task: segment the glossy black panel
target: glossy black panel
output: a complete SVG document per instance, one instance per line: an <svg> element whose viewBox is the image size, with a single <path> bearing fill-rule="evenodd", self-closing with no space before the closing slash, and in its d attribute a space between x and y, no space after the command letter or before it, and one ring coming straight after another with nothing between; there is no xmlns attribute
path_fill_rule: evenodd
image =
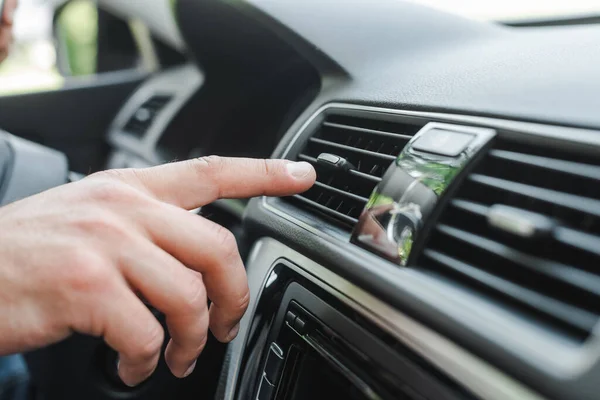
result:
<svg viewBox="0 0 600 400"><path fill-rule="evenodd" d="M411 351L340 302L286 266L287 261L281 260L275 267L266 281L262 296L258 302L242 362L241 377L237 387L237 399L252 398L257 393L271 343L277 343L286 354L286 363L290 362L290 350L293 346L300 353L308 347L325 349L352 372L350 380L359 380L384 398L402 398L413 399L406 393L420 393L428 398L445 399L464 399L473 397ZM276 399L284 399L291 390L297 377L290 373L287 363L277 393Z"/></svg>

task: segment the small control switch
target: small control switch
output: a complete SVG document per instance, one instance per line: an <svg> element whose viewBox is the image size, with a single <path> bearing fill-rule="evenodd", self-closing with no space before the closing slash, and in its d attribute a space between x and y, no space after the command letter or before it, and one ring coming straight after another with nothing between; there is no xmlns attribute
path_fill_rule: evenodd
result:
<svg viewBox="0 0 600 400"><path fill-rule="evenodd" d="M348 171L357 168L346 159L337 155L328 153L320 153L317 158L317 163L322 166L328 168L335 169L339 171Z"/></svg>
<svg viewBox="0 0 600 400"><path fill-rule="evenodd" d="M302 335L305 333L306 328L306 324L304 320L299 317L297 317L293 325L292 325L295 330Z"/></svg>
<svg viewBox="0 0 600 400"><path fill-rule="evenodd" d="M289 326L293 326L294 323L297 317L297 316L294 312L290 311L287 311L285 318L285 321L291 325Z"/></svg>
<svg viewBox="0 0 600 400"><path fill-rule="evenodd" d="M277 344L273 342L270 346L269 353L268 352L265 368L265 375L270 383L277 385L282 369L283 364L284 360L284 355L283 351Z"/></svg>

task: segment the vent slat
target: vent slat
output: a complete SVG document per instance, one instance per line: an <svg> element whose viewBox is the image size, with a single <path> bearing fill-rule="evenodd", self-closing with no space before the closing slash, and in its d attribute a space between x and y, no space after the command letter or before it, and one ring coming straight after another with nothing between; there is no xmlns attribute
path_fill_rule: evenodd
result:
<svg viewBox="0 0 600 400"><path fill-rule="evenodd" d="M554 239L561 243L592 254L600 257L600 237L569 228L558 226L554 231ZM476 203L460 199L455 199L451 201L452 206L482 217L486 217L489 207Z"/></svg>
<svg viewBox="0 0 600 400"><path fill-rule="evenodd" d="M299 154L298 159L304 161L306 161L312 164L317 164L317 158L309 156L305 154Z"/></svg>
<svg viewBox="0 0 600 400"><path fill-rule="evenodd" d="M370 181L376 184L382 181L382 179L378 177L377 177L354 170L350 170L349 173L350 174L356 177L362 178Z"/></svg>
<svg viewBox="0 0 600 400"><path fill-rule="evenodd" d="M372 135L393 139L393 140L402 139L406 140L408 142L412 137L412 135L398 134L381 131L370 129L347 125L337 123L327 122L322 123L324 126L339 129L358 132L365 133Z"/></svg>
<svg viewBox="0 0 600 400"><path fill-rule="evenodd" d="M368 198L360 196L347 192L317 181L315 184L316 186L333 192L338 194L342 196L348 197L354 200L361 202L365 204L368 202Z"/></svg>
<svg viewBox="0 0 600 400"><path fill-rule="evenodd" d="M554 236L556 240L564 244L600 257L600 237L582 232L572 229L563 227L559 227L554 231Z"/></svg>
<svg viewBox="0 0 600 400"><path fill-rule="evenodd" d="M576 176L580 176L600 182L600 167L568 161L560 160L544 157L524 154L503 150L490 150L490 156L500 159L514 162L525 165L542 168L551 171L565 173Z"/></svg>
<svg viewBox="0 0 600 400"><path fill-rule="evenodd" d="M326 214L330 214L343 221L349 224L354 225L358 222L358 219L349 216L339 212L331 209L323 205L311 200L306 198L301 195L294 195L293 197L298 200L307 204Z"/></svg>
<svg viewBox="0 0 600 400"><path fill-rule="evenodd" d="M414 259L415 268L435 272L438 276L455 282L473 293L480 293L514 312L516 317L523 318L578 344L584 343L600 320L600 184L600 163L597 159L577 153L569 147L551 147L544 143L537 145L514 141L500 137L471 173L462 181L455 194L441 214L421 254ZM500 210L514 210L503 214L496 214Z"/></svg>
<svg viewBox="0 0 600 400"><path fill-rule="evenodd" d="M600 218L600 201L597 200L537 187L506 180L478 174L473 174L468 178L472 181L485 186L505 191L539 200L577 211L582 211Z"/></svg>
<svg viewBox="0 0 600 400"><path fill-rule="evenodd" d="M451 201L452 206L456 207L473 214L481 216L486 216L488 211L489 207L473 202L465 200L459 199L455 199Z"/></svg>
<svg viewBox="0 0 600 400"><path fill-rule="evenodd" d="M433 250L425 250L424 255L451 270L492 290L497 294L508 297L517 302L524 307L533 309L544 314L548 317L553 318L560 323L564 322L584 332L591 330L597 321L597 317L593 314L568 305L515 284L483 271L478 268Z"/></svg>
<svg viewBox="0 0 600 400"><path fill-rule="evenodd" d="M565 265L531 256L511 248L505 245L470 233L466 231L454 228L446 225L441 224L436 227L443 234L502 258L515 264L533 271L536 273L545 275L559 281L565 282L575 287L589 292L596 295L600 296L600 278L584 271L578 270L570 266Z"/></svg>
<svg viewBox="0 0 600 400"><path fill-rule="evenodd" d="M413 135L423 126L386 120L375 114L371 117L357 117L346 114L340 115L329 112L322 123L315 129L297 154L296 159L310 163L315 167L317 174L317 182L311 189L300 195L287 198L289 202L294 202L300 207L313 209L323 216L329 217L330 221L336 221L345 228L351 228L356 224L374 189L381 181L384 174L396 159ZM349 170L337 169L317 161L321 153L330 153L342 158L355 167Z"/></svg>
<svg viewBox="0 0 600 400"><path fill-rule="evenodd" d="M309 141L332 147L336 149L340 149L353 152L358 153L362 155L378 158L385 161L390 162L395 161L396 157L390 155L384 154L379 153L354 147L341 144L313 137Z"/></svg>

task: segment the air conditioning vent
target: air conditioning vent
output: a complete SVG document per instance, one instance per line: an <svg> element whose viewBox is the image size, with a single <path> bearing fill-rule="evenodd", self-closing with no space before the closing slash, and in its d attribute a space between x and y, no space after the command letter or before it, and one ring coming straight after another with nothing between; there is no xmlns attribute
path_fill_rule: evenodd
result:
<svg viewBox="0 0 600 400"><path fill-rule="evenodd" d="M596 159L585 159L580 155L552 149L542 149L501 139L464 182L448 207L443 213L423 252L416 261L417 268L461 285L467 290L485 296L518 315L558 334L578 342L586 339L600 318L600 162ZM492 211L509 209L517 218L504 227L495 224ZM535 221L542 221L544 230L536 232Z"/></svg>
<svg viewBox="0 0 600 400"><path fill-rule="evenodd" d="M138 138L143 136L151 125L157 115L169 102L172 98L172 96L164 95L155 95L143 103L130 118L123 128L124 131Z"/></svg>
<svg viewBox="0 0 600 400"><path fill-rule="evenodd" d="M317 184L307 192L288 199L303 207L308 208L347 228L352 228L356 223L374 188L380 181L385 172L411 138L422 126L364 118L335 115L329 114L310 138L297 156L297 160L306 161L314 165L317 171ZM317 157L323 153L333 154L344 158L356 168L348 171L338 171L321 166L317 162Z"/></svg>

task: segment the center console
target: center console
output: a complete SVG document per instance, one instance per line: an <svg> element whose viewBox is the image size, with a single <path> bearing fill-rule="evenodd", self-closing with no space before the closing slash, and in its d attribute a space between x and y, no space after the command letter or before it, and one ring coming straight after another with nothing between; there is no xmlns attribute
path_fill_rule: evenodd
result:
<svg viewBox="0 0 600 400"><path fill-rule="evenodd" d="M537 399L537 395L507 377L501 372L424 326L320 265L274 239L262 239L254 247L248 261L248 276L252 299L249 310L242 322L239 336L229 347L217 397L226 399L289 400L345 398L350 399L504 399L508 398Z"/></svg>
<svg viewBox="0 0 600 400"><path fill-rule="evenodd" d="M362 400L367 399L419 399L423 398L448 399L468 399L473 397L438 372L425 361L377 327L306 279L292 268L292 264L285 260L278 260L267 279L269 286L260 301L278 300L279 307L274 314L265 309L261 323L271 322L270 329L263 328L267 335L264 344L257 338L256 347L247 353L243 364L245 381L237 391L241 398L296 400L313 400L339 398ZM260 322L256 322L255 332L260 331ZM256 369L254 359L258 359L260 368Z"/></svg>

